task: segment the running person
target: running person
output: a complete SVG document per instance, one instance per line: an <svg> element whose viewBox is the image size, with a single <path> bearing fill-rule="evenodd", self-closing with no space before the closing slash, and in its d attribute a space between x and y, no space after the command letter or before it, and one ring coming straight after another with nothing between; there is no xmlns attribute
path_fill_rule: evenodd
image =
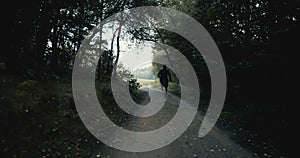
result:
<svg viewBox="0 0 300 158"><path fill-rule="evenodd" d="M165 92L167 92L168 84L169 80L171 83L171 75L169 71L168 69L167 71L166 65L163 65L163 69L159 71L157 75L160 79L160 81L162 89L163 91L163 87L165 88Z"/></svg>

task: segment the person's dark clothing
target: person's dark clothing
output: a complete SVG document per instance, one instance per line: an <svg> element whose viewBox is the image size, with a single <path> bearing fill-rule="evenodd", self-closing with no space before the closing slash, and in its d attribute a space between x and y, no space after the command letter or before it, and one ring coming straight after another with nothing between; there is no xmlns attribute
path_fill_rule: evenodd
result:
<svg viewBox="0 0 300 158"><path fill-rule="evenodd" d="M167 88L168 86L169 79L171 82L171 77L170 73L167 69L163 69L159 71L157 76L160 78L160 82L163 86Z"/></svg>

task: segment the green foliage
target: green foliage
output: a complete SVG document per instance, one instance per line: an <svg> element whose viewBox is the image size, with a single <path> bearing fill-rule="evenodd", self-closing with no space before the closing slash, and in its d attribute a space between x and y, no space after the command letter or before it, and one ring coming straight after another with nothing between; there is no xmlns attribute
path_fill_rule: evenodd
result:
<svg viewBox="0 0 300 158"><path fill-rule="evenodd" d="M16 96L17 96L20 98L18 99L22 105L23 108L27 108L38 104L41 99L43 91L42 90L40 86L39 87L39 82L34 80L28 80L21 82L18 87L16 91ZM25 109L27 110L29 109Z"/></svg>
<svg viewBox="0 0 300 158"><path fill-rule="evenodd" d="M132 78L128 81L129 85L129 89L133 91L135 90L139 90L137 89L141 87L142 86L138 83L137 79L133 78Z"/></svg>
<svg viewBox="0 0 300 158"><path fill-rule="evenodd" d="M0 70L5 70L6 68L6 64L4 62L0 62Z"/></svg>
<svg viewBox="0 0 300 158"><path fill-rule="evenodd" d="M117 71L117 75L123 80L127 82L128 82L129 88L129 90L132 92L136 92L141 86L139 82L138 84L138 81L131 72L131 71L127 69L121 64L119 64L118 67Z"/></svg>
<svg viewBox="0 0 300 158"><path fill-rule="evenodd" d="M154 74L152 72L152 66L148 66L150 67L147 67L135 70L133 73L136 78L145 79L147 79L152 80L156 78Z"/></svg>
<svg viewBox="0 0 300 158"><path fill-rule="evenodd" d="M0 155L3 157L55 157L86 157L91 154L91 148L85 148L84 145L89 143L90 147L96 144L95 138L89 133L81 122L78 116L73 103L71 93L70 84L54 82L54 81L17 80L11 77L1 76L0 81L0 120L1 118L0 127L1 142L0 146L1 150Z"/></svg>
<svg viewBox="0 0 300 158"><path fill-rule="evenodd" d="M6 40L1 41L1 52L3 52L3 60L1 56L1 62L6 63L9 68L10 73L18 74L24 76L32 78L41 78L53 75L57 75L61 76L69 74L71 70L74 56L79 49L82 41L91 29L101 22L107 17L127 8L133 7L141 3L146 5L146 2L128 1L116 0L118 1L85 1L87 0L75 1L70 0L62 1L50 1L42 0L40 1L33 1L29 3L25 2L16 3L10 2L6 4L5 9L1 9L1 14L6 15L4 20L5 26L1 31L1 36L5 38ZM149 4L155 4L155 1L149 2ZM100 64L108 65L110 64L104 63L100 62ZM104 43L108 41L103 41Z"/></svg>

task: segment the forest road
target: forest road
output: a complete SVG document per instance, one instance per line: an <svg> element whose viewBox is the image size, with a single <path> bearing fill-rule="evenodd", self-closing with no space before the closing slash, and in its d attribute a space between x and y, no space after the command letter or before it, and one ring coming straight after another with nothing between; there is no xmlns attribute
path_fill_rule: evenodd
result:
<svg viewBox="0 0 300 158"><path fill-rule="evenodd" d="M152 151L144 152L127 152L112 148L107 146L100 150L97 157L110 158L195 158L199 157L204 158L243 158L258 157L257 155L239 144L230 138L232 134L227 130L223 130L215 126L207 135L201 138L198 137L199 129L204 116L198 111L193 121L188 128L180 137L170 144L161 148ZM178 109L178 105L180 98L174 95L169 93L167 96L166 103L162 109L156 114L152 116L146 118L136 117L124 123L124 128L129 130L136 131L148 131L152 130L157 129L168 123L170 119L174 116ZM145 88L142 90L146 90L152 93L156 93L158 95L164 95L163 91L150 88Z"/></svg>

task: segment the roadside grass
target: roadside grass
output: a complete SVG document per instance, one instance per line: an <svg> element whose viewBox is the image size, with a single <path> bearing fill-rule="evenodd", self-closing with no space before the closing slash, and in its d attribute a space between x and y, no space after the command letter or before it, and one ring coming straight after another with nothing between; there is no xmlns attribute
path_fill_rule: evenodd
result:
<svg viewBox="0 0 300 158"><path fill-rule="evenodd" d="M156 84L157 81L155 80L145 79L137 78L137 80L142 86L143 87L150 87L155 84Z"/></svg>
<svg viewBox="0 0 300 158"><path fill-rule="evenodd" d="M72 157L76 158L83 157L90 157L94 154L94 150L104 145L98 141L85 127L79 117L74 104L71 89L71 82L66 81L48 80L39 81L33 80L16 79L14 76L0 76L0 123L0 157L29 157L33 158L42 157ZM106 103L106 109L114 108L111 103L111 99L105 97L101 97L103 103ZM113 121L120 118L118 113L107 113ZM97 88L104 89L105 85L104 84Z"/></svg>
<svg viewBox="0 0 300 158"><path fill-rule="evenodd" d="M138 82L143 86L141 87L150 87L154 89L159 89L159 90L161 89L161 85L159 81L160 80L155 80L143 79L137 78ZM168 91L172 93L177 95L181 93L180 85L177 83L173 82L169 82Z"/></svg>

